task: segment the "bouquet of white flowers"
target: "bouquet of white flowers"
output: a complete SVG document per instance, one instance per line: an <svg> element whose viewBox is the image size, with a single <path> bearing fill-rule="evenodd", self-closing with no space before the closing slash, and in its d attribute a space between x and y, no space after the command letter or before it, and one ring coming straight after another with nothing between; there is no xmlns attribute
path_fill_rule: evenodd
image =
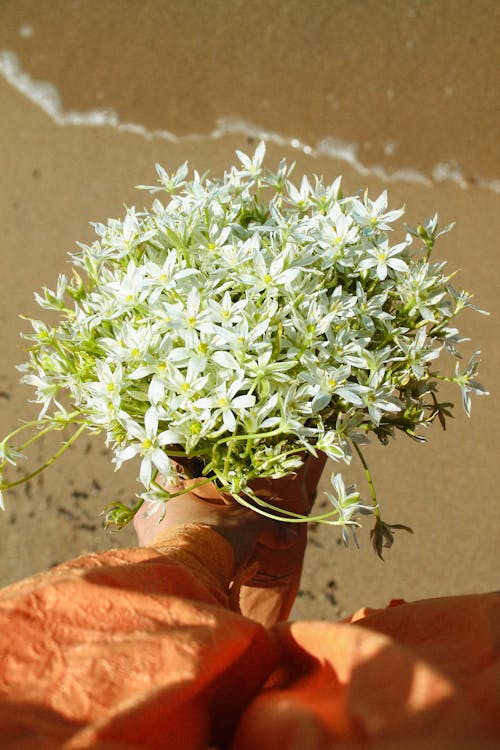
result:
<svg viewBox="0 0 500 750"><path fill-rule="evenodd" d="M391 226L404 212L388 209L386 191L373 202L367 195L343 196L340 178L329 184L304 177L298 187L289 180L292 168L283 160L275 172L263 167L264 146L261 142L252 158L238 151L239 164L217 179L195 173L189 180L187 163L170 176L157 164L159 186L141 188L169 194L168 203L155 199L150 210L127 209L125 218L94 225L99 239L72 256L73 279L60 275L55 292L45 288L36 298L41 307L56 312L60 321L54 326L33 319L28 362L20 367L42 406L38 420L21 426L0 443L1 467L17 462L27 447L48 431L75 425L77 431L49 461L23 481L50 465L83 431L105 432L117 468L130 459L140 456L139 477L144 489L133 509L116 502L105 510L106 522L124 526L144 502L163 503L173 496L162 485L175 483L179 473L211 483L262 514L292 522L313 520L271 505L251 491L253 479L276 478L295 472L309 454L325 453L329 458L349 462L353 448L361 458L369 480L371 503L365 506L352 488L346 489L340 474L332 475L331 510L312 519L343 527L344 538L358 525L357 513L373 509L376 515L375 542L377 550L392 537L390 527L382 523L373 484L360 447L372 432L385 444L399 430L420 441L418 429L438 418L443 425L451 404L437 401L439 381L455 382L461 389L464 407L469 414L471 392L486 392L476 380L477 356L450 376L436 371L436 360L444 348L457 358L460 336L454 320L463 307L473 307L469 293L454 289L442 263L430 262L434 241L451 227L438 231L437 216L414 229L407 227L397 243L391 241ZM31 426L36 434L15 447L12 439ZM20 481L0 484L4 490Z"/></svg>

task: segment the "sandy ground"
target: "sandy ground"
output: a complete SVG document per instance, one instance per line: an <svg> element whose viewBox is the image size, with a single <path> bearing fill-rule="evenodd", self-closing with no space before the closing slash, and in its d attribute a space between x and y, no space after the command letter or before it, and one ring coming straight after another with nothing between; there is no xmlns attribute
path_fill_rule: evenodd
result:
<svg viewBox="0 0 500 750"><path fill-rule="evenodd" d="M473 340L463 351L483 350L481 378L491 391L490 397L475 400L470 421L461 412L458 393L452 392L457 414L445 433L433 426L425 447L401 438L387 448L372 444L367 452L387 520L412 525L415 536L399 536L383 564L373 555L366 528L361 535L361 550L342 548L331 528L312 528L302 588L293 614L307 618L338 617L364 604L383 605L392 597L416 598L498 588L500 510L498 502L499 409L495 376L500 366L498 347L498 237L500 233L498 131L499 101L495 77L500 7L496 0L385 2L316 1L308 3L244 2L72 2L0 1L0 181L1 261L0 334L3 355L0 367L0 434L36 412L29 389L19 384L15 364L23 361L20 314L38 314L32 292L45 283L51 287L59 272L67 271L67 252L93 237L89 222L123 214L123 204L143 206L148 197L134 192L133 185L153 181L156 160L170 170L186 159L198 169L219 172L232 163L235 147L251 151L261 131L266 133L269 163L275 165L284 154L297 162L296 173L319 173L329 180L342 173L349 193L368 186L374 196L388 185L391 205L405 204L407 221L414 224L437 210L445 223L456 219L456 229L439 243L436 255L460 270L457 283L476 294L477 302L494 314L487 318L466 312L461 329ZM137 486L132 465L114 474L101 438L82 439L54 468L7 494L7 509L0 519L0 581L5 584L82 552L133 543L131 531L112 536L102 530L98 512L107 501L132 499ZM115 126L83 125L91 109L114 109ZM365 489L360 467L352 465L344 475ZM33 81L46 81L58 88L59 101L51 89L33 88ZM50 446L43 443L33 457L35 463L48 455Z"/></svg>

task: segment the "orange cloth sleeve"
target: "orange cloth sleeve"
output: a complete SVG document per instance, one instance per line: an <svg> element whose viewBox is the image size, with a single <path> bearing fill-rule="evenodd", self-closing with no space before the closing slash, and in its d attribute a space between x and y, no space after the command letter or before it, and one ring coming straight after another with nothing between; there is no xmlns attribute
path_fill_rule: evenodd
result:
<svg viewBox="0 0 500 750"><path fill-rule="evenodd" d="M189 526L172 532L170 546L165 543L162 550L135 548L88 555L3 590L0 594L0 749L7 750L98 748L192 750L208 747L214 738L224 745L244 707L257 692L276 662L276 648L262 626L221 606L227 601L233 570L233 555L229 543L208 527Z"/></svg>
<svg viewBox="0 0 500 750"><path fill-rule="evenodd" d="M233 750L271 750L275 748L299 747L303 750L364 749L478 750L498 747L500 736L500 597L497 593L428 600L396 606L383 610L356 613L352 623L301 622L276 625L274 630L283 649L280 665L274 672L265 690L256 698L240 720Z"/></svg>
<svg viewBox="0 0 500 750"><path fill-rule="evenodd" d="M0 591L0 747L4 750L161 750L264 750L401 749L493 748L499 733L499 595L483 595L434 600L357 613L349 623L281 623L270 629L227 608L234 563L230 544L209 527L194 525L175 529L155 541L159 548L116 550L80 558Z"/></svg>

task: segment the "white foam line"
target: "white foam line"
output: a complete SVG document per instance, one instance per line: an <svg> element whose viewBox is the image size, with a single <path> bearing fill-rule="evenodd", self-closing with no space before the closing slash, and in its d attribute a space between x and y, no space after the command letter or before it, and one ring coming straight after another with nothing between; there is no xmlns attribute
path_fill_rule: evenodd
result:
<svg viewBox="0 0 500 750"><path fill-rule="evenodd" d="M433 181L416 170L410 168L402 169L389 173L380 166L367 166L362 164L357 157L357 146L332 137L322 139L314 147L296 138L288 139L272 131L250 124L243 120L231 118L220 118L218 122L217 130L212 131L212 137L221 137L227 134L239 134L256 138L262 138L268 142L272 142L278 145L303 151L306 155L319 156L325 156L347 163L360 174L376 176L385 181L399 181L414 182L430 186Z"/></svg>
<svg viewBox="0 0 500 750"><path fill-rule="evenodd" d="M120 131L133 133L149 139L158 138L175 142L180 140L177 136L165 130L151 131L139 124L129 123L122 123L117 113L111 109L97 109L84 112L64 109L60 95L55 85L49 82L33 80L28 74L23 71L16 53L3 49L0 53L0 72L9 84L29 100L40 107L49 117L53 122L60 126L112 127Z"/></svg>
<svg viewBox="0 0 500 750"><path fill-rule="evenodd" d="M58 90L53 83L34 80L23 70L16 53L4 49L0 53L0 73L10 85L43 110L53 122L60 126L111 127L120 132L132 133L149 140L160 139L171 142L219 140L228 135L241 135L270 142L285 148L291 148L315 157L323 156L349 164L355 171L364 176L374 176L385 182L410 182L430 186L436 182L450 181L465 189L470 185L464 178L461 167L457 163L439 162L432 171L432 177L411 168L404 168L389 172L379 165L367 166L360 161L357 154L357 146L332 137L324 138L312 146L297 138L288 138L278 133L237 118L219 118L215 128L208 134L191 134L179 136L167 130L151 130L140 124L122 122L117 112L111 109L97 109L84 112L73 110L65 110ZM472 185L500 193L500 180L487 180L473 178Z"/></svg>

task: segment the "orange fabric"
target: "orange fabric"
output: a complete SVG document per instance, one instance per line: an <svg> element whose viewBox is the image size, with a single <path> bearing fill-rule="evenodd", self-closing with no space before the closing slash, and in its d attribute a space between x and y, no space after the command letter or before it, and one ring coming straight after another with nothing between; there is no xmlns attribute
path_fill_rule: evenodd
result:
<svg viewBox="0 0 500 750"><path fill-rule="evenodd" d="M0 591L0 747L4 750L136 750L140 748L196 750L225 747L234 750L329 750L335 748L415 749L494 748L500 734L499 595L475 595L403 604L378 611L360 611L347 623L279 623L270 629L229 609L231 580L234 576L232 551L228 543L210 528L194 525L163 534L156 549L114 550L81 558Z"/></svg>

